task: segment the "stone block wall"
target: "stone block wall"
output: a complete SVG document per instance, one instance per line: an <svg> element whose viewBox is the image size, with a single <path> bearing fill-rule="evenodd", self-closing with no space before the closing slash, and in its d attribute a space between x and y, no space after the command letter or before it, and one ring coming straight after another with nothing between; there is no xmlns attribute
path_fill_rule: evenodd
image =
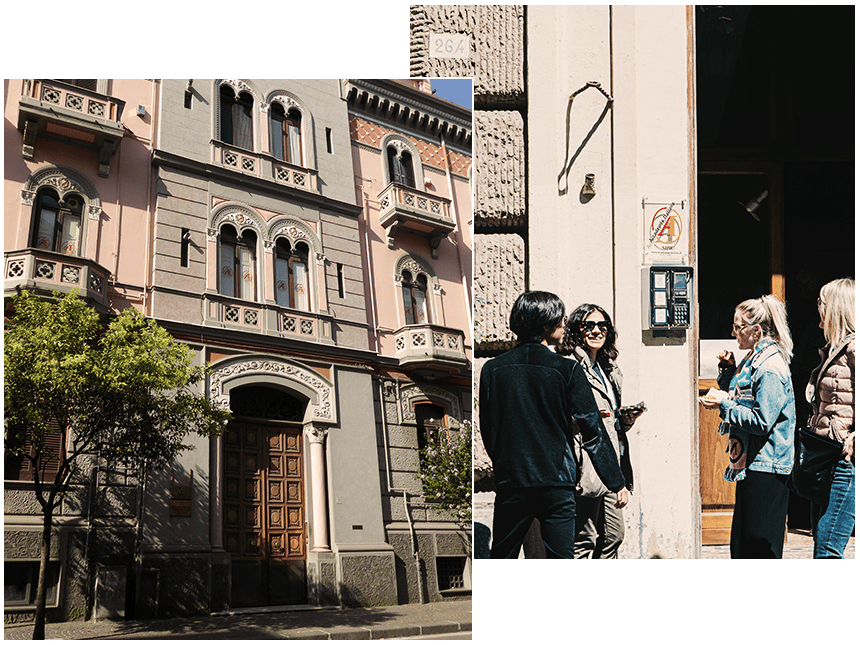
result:
<svg viewBox="0 0 860 645"><path fill-rule="evenodd" d="M508 327L510 311L516 297L530 286L527 271L528 228L527 195L527 123L524 118L528 105L525 77L525 34L528 9L522 5L424 5L411 7L410 63L412 76L473 77L475 81L475 162L473 178L475 199L474 237L475 253L474 300L475 340L474 385L477 389L480 369L486 360L513 347L515 339ZM492 502L492 469L480 439L478 422L475 414L476 494L474 512L476 557L486 557ZM470 49L468 59L431 58L429 36L434 33L470 35Z"/></svg>
<svg viewBox="0 0 860 645"><path fill-rule="evenodd" d="M476 105L478 101L487 106L518 106L525 92L524 71L524 5L413 5L410 14L410 76L474 77ZM434 33L470 35L470 49L468 58L435 58L430 56L430 36Z"/></svg>

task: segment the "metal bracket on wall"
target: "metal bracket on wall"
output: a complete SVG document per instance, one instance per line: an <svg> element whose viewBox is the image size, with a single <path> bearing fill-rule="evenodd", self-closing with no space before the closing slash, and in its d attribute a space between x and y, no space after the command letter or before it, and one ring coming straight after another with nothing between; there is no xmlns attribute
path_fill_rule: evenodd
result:
<svg viewBox="0 0 860 645"><path fill-rule="evenodd" d="M572 166L578 156L599 125L614 102L613 97L603 89L600 83L596 81L589 81L582 87L571 94L568 103L566 117L565 138L566 142L565 147L565 155L562 169L558 176L559 188L559 195L565 195L568 191L568 182L567 177ZM575 97L591 87L595 88L605 97L607 101L603 111L598 119L578 148L568 163L570 135L570 122L571 108ZM560 185L564 179L564 186Z"/></svg>

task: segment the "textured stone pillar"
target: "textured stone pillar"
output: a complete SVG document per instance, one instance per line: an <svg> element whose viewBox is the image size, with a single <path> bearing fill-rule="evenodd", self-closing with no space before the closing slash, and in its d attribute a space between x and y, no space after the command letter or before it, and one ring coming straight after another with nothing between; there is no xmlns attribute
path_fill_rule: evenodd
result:
<svg viewBox="0 0 860 645"><path fill-rule="evenodd" d="M526 224L526 206L524 126L522 116L518 111L476 111L473 116L477 135L475 139L475 228L520 227Z"/></svg>
<svg viewBox="0 0 860 645"><path fill-rule="evenodd" d="M516 234L484 234L477 237L475 252L475 283L474 288L476 304L475 335L476 347L482 350L503 350L512 347L516 337L509 331L509 316L514 301L525 289L525 247L523 238Z"/></svg>
<svg viewBox="0 0 860 645"><path fill-rule="evenodd" d="M476 100L483 105L497 107L521 104L525 92L524 73L524 7L520 5L412 5L410 16L410 76L474 77ZM470 50L467 58L435 58L430 55L430 37L432 33L449 34L466 34L470 36Z"/></svg>
<svg viewBox="0 0 860 645"><path fill-rule="evenodd" d="M327 491L325 479L325 441L328 430L311 424L307 424L304 428L304 432L309 441L310 447L311 481L313 504L312 512L314 531L314 541L313 552L330 552L327 514L326 509Z"/></svg>

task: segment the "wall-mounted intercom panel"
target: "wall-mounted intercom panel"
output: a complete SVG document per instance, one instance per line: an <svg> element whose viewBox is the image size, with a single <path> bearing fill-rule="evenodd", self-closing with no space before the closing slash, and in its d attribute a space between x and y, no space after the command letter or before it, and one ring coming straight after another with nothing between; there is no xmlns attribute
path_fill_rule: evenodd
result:
<svg viewBox="0 0 860 645"><path fill-rule="evenodd" d="M693 268L689 266L662 265L643 266L642 279L642 321L644 330L684 330L691 328L693 300Z"/></svg>

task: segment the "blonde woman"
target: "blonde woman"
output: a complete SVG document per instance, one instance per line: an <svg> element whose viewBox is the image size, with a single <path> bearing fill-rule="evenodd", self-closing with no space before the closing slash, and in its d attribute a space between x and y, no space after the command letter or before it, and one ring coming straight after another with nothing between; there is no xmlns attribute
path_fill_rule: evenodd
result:
<svg viewBox="0 0 860 645"><path fill-rule="evenodd" d="M806 394L813 410L809 425L811 431L843 444L842 456L836 463L829 484L826 502L812 501L810 505L815 558L843 558L844 549L855 525L854 403L855 325L855 287L853 279L839 279L824 285L820 291L818 307L827 346L820 350L822 362L812 373Z"/></svg>
<svg viewBox="0 0 860 645"><path fill-rule="evenodd" d="M793 387L788 366L793 348L784 304L772 294L740 303L735 310L732 334L737 340L739 349L748 352L738 365L733 353L725 350L718 355L720 370L718 380L720 391L700 399L705 408L719 408L721 417L720 434L729 434L729 463L724 478L737 484L730 542L731 558L782 558L784 537L789 497L789 479L794 463L795 412Z"/></svg>

